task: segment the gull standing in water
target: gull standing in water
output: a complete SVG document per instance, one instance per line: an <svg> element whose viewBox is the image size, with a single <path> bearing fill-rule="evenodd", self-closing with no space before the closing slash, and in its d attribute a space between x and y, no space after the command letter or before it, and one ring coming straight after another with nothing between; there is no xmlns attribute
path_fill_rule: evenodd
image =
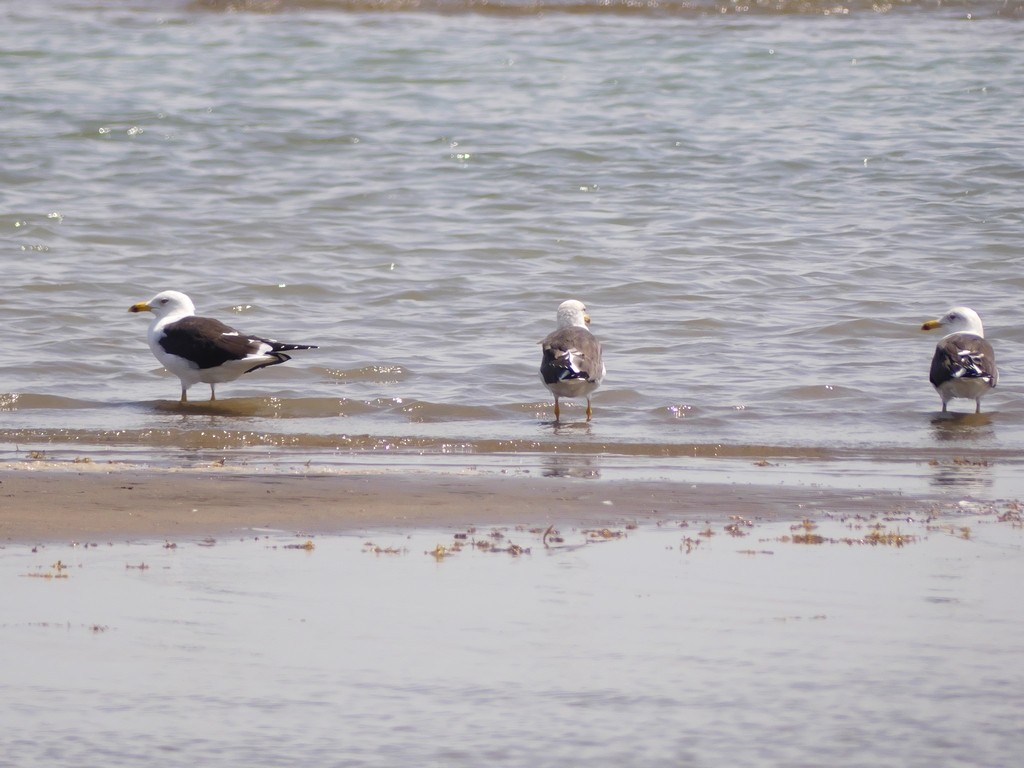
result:
<svg viewBox="0 0 1024 768"><path fill-rule="evenodd" d="M576 300L566 300L557 308L557 329L542 340L542 356L540 375L545 385L555 397L554 412L556 423L560 417L559 399L563 397L570 398L587 398L587 421L592 419L591 395L600 385L605 374L601 344L588 328L590 318L583 303Z"/></svg>
<svg viewBox="0 0 1024 768"><path fill-rule="evenodd" d="M976 404L976 413L981 413L981 398L997 386L998 374L993 347L984 337L984 329L979 315L970 308L960 306L952 308L939 318L925 322L922 326L922 330L944 329L947 334L937 344L930 370L930 380L942 400L942 411L946 413L948 402L954 398L974 399Z"/></svg>
<svg viewBox="0 0 1024 768"><path fill-rule="evenodd" d="M178 291L163 291L146 302L137 303L128 308L132 313L152 312L155 316L148 330L148 343L155 357L181 381L181 403L187 402L187 389L200 381L211 385L211 400L216 400L215 384L231 381L246 373L288 361L291 357L285 352L318 348L311 345L289 344L243 333L215 319L196 316L194 304L188 296Z"/></svg>

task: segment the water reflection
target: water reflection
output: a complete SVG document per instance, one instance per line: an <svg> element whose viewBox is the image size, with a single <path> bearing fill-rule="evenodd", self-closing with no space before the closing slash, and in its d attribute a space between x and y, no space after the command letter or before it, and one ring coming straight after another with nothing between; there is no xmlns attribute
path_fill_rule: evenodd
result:
<svg viewBox="0 0 1024 768"><path fill-rule="evenodd" d="M996 435L992 415L988 413L962 413L946 412L937 414L931 418L931 425L934 438L938 441L951 441L972 440L981 438L994 439Z"/></svg>
<svg viewBox="0 0 1024 768"><path fill-rule="evenodd" d="M929 464L933 471L930 481L932 485L943 487L954 486L963 489L990 489L994 484L994 472L991 462L986 459L965 457L954 457L950 459L933 459Z"/></svg>
<svg viewBox="0 0 1024 768"><path fill-rule="evenodd" d="M567 477L585 479L600 479L600 456L587 455L547 454L542 457L541 468L543 477Z"/></svg>
<svg viewBox="0 0 1024 768"><path fill-rule="evenodd" d="M963 443L964 451L970 451L972 443L979 443L978 448L987 448L996 437L993 416L988 413L966 413L946 412L934 415L930 421L933 438L936 443ZM990 461L980 455L962 455L932 459L928 464L932 470L930 484L941 487L954 486L961 489L989 489L994 484L993 469Z"/></svg>
<svg viewBox="0 0 1024 768"><path fill-rule="evenodd" d="M583 435L590 436L592 433L592 423L585 421L555 421L553 422L547 422L555 436L562 435L573 437Z"/></svg>

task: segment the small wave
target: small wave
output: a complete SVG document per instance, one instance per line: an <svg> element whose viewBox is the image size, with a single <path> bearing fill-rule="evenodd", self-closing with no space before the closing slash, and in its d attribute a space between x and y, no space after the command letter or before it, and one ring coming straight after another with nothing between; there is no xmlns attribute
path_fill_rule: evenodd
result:
<svg viewBox="0 0 1024 768"><path fill-rule="evenodd" d="M955 445L917 448L842 448L831 445L805 445L797 446L747 443L702 443L602 441L564 441L565 430L557 430L542 439L513 438L509 439L472 438L458 439L427 435L348 433L325 434L299 433L290 434L240 429L219 429L211 427L98 430L74 429L0 429L0 442L21 446L74 446L76 450L143 447L155 449L232 451L256 448L324 456L342 451L352 453L393 453L443 455L517 455L612 456L660 459L701 459L742 460L766 466L788 461L860 461L894 463L941 463L962 461L962 449ZM1008 449L971 451L975 461L985 466L993 462L1016 464L1022 461L1019 452ZM581 423L566 429L587 429Z"/></svg>
<svg viewBox="0 0 1024 768"><path fill-rule="evenodd" d="M269 397L239 397L214 400L200 400L181 403L176 400L159 400L150 405L160 413L241 418L298 419L309 418L348 417L374 413L391 413L413 423L437 423L472 420L498 420L502 415L499 407L431 402L402 398L374 398L366 400L343 398L308 397L304 398Z"/></svg>
<svg viewBox="0 0 1024 768"><path fill-rule="evenodd" d="M33 409L83 409L99 407L101 404L93 402L58 396L26 393L0 393L0 412Z"/></svg>
<svg viewBox="0 0 1024 768"><path fill-rule="evenodd" d="M409 377L409 370L403 366L395 364L375 364L352 369L339 369L313 366L312 370L320 373L325 376L343 381L364 381L382 384L389 384L401 382Z"/></svg>
<svg viewBox="0 0 1024 768"><path fill-rule="evenodd" d="M790 387L779 390L774 394L788 399L803 400L830 400L860 396L859 391L838 385L826 384L804 385Z"/></svg>
<svg viewBox="0 0 1024 768"><path fill-rule="evenodd" d="M534 16L554 14L671 17L739 15L754 16L843 16L855 14L882 14L909 8L917 12L936 11L969 14L973 19L983 16L1022 17L1024 5L1021 1L991 0L951 6L924 0L616 0L195 0L191 7L211 11L232 12L276 13L299 10L334 11L356 13L387 13L476 14L498 16Z"/></svg>
<svg viewBox="0 0 1024 768"><path fill-rule="evenodd" d="M400 412L411 422L424 423L441 423L454 421L477 420L495 420L500 418L501 408L490 406L468 405L441 403L436 403L425 401L404 401L393 406L393 410Z"/></svg>
<svg viewBox="0 0 1024 768"><path fill-rule="evenodd" d="M240 397L214 400L201 400L184 403L174 400L163 400L152 403L152 407L159 412L214 416L285 419L302 418L342 417L360 415L380 410L380 404L353 399L337 398L321 398Z"/></svg>

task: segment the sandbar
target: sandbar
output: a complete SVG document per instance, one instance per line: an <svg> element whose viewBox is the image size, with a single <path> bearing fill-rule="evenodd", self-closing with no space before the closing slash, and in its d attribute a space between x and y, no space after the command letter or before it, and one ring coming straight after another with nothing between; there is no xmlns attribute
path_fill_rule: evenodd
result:
<svg viewBox="0 0 1024 768"><path fill-rule="evenodd" d="M378 472L330 474L244 474L222 471L165 471L146 469L122 469L114 471L30 470L0 469L0 542L17 543L96 540L115 541L211 536L265 529L326 535L367 530L445 528L473 525L535 525L586 526L670 520L718 521L734 517L753 520L796 519L826 511L841 514L916 514L935 504L935 499L909 498L894 492L765 485L559 478L493 473Z"/></svg>

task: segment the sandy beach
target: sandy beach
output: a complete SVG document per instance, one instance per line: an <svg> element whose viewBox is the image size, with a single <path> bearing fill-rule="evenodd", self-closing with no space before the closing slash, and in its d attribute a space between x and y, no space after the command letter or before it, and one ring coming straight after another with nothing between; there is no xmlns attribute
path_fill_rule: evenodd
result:
<svg viewBox="0 0 1024 768"><path fill-rule="evenodd" d="M826 510L843 514L907 514L935 505L935 499L909 498L890 492L853 493L845 489L766 485L630 481L598 481L518 475L427 472L287 475L281 474L240 474L235 471L115 470L93 469L81 471L25 467L0 471L0 541L18 542L102 539L115 541L226 534L258 528L320 535L370 529L449 528L470 525L530 524L597 525L678 519L719 521L734 516L755 520L797 519Z"/></svg>

